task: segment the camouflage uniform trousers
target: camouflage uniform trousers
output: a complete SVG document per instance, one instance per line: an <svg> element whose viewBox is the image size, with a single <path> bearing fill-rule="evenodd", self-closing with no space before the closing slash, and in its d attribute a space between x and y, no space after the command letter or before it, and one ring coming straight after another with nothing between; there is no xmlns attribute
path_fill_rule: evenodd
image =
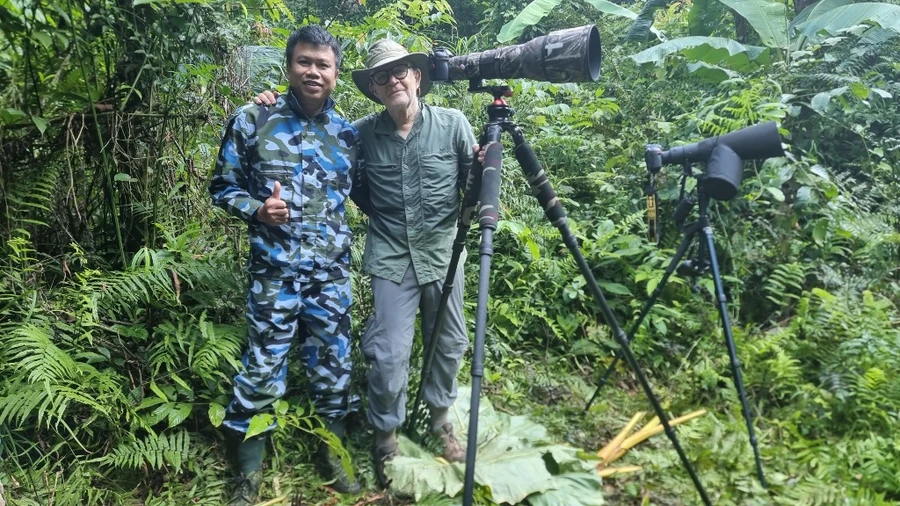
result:
<svg viewBox="0 0 900 506"><path fill-rule="evenodd" d="M300 357L304 363L316 412L321 417L334 420L359 409L359 397L351 393L350 325L351 291L350 277L323 282L301 282L297 280L251 277L247 313L249 346L242 359L243 369L234 379L234 398L227 408L224 424L235 431L247 432L252 416L264 410L285 394L287 386L287 355L295 340L300 344Z"/></svg>

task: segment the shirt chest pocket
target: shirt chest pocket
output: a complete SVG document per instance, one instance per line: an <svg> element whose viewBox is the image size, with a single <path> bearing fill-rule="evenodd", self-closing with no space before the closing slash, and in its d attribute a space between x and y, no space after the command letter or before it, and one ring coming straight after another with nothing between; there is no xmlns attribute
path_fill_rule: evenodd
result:
<svg viewBox="0 0 900 506"><path fill-rule="evenodd" d="M426 204L438 206L451 202L456 198L458 185L458 158L456 153L450 149L445 151L427 152L420 154L423 197Z"/></svg>
<svg viewBox="0 0 900 506"><path fill-rule="evenodd" d="M369 189L370 200L374 208L383 213L404 213L404 197L403 192L404 184L402 170L395 164L379 160L366 162L365 175Z"/></svg>
<svg viewBox="0 0 900 506"><path fill-rule="evenodd" d="M254 172L254 183L256 184L258 196L263 199L268 198L274 190L274 182L279 182L281 186L282 198L284 198L285 192L292 190L293 186L292 182L293 178L293 166L273 161L264 161L259 163Z"/></svg>

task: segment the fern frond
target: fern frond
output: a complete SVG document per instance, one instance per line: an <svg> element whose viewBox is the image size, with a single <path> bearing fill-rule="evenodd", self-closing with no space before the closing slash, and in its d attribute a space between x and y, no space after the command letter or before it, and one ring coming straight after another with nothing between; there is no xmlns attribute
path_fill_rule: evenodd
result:
<svg viewBox="0 0 900 506"><path fill-rule="evenodd" d="M76 378L79 374L79 368L74 359L55 344L47 330L31 324L26 324L13 331L8 350L13 360L18 362L20 367L26 372L30 383L63 381Z"/></svg>
<svg viewBox="0 0 900 506"><path fill-rule="evenodd" d="M147 466L155 470L159 470L170 465L176 472L180 471L183 465L191 460L197 452L192 448L190 434L185 430L176 430L171 433L154 436L148 436L143 439L135 439L119 444L111 451L102 457L88 462L94 462L117 469L140 469Z"/></svg>

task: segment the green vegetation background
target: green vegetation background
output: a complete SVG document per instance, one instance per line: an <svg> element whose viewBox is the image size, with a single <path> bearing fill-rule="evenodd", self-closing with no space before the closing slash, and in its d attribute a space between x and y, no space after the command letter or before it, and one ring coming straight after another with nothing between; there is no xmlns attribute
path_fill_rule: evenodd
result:
<svg viewBox="0 0 900 506"><path fill-rule="evenodd" d="M757 480L709 280L672 279L632 344L672 416L703 408L710 413L677 429L715 504L894 504L900 500L900 266L900 9L896 2L858 4L837 0L781 4L776 1L654 0L616 5L600 1L374 0L207 0L179 2L152 0L0 0L0 479L10 505L221 505L230 472L219 428L243 341L245 228L210 207L206 187L225 117L255 92L284 84L280 66L286 35L302 22L322 22L345 43L346 60L335 97L343 114L354 119L375 109L348 80L369 43L388 35L422 51L439 42L458 54L498 47L497 34L513 44L556 29L597 23L603 40L603 72L598 83L573 85L514 81L516 117L550 174L584 250L620 322L627 327L660 278L681 236L669 218L678 192L677 166L659 174L663 242L648 243L643 218L644 144L682 144L769 120L778 121L790 156L748 165L739 197L715 205L712 216L740 358L771 490L763 491ZM620 369L586 418L579 414L598 376L618 349L553 227L548 225L512 162L505 171L489 307L485 393L499 411L530 416L560 442L596 452L637 412L649 408L630 370ZM360 498L334 498L319 483L310 461L319 422L311 415L297 361L269 455L266 497L288 496L298 504L361 504L380 501L372 489ZM642 466L642 472L604 481L608 504L695 504L698 498L668 441L659 435L618 462ZM372 308L366 277L359 272L366 217L350 208L354 231L354 332L357 336ZM479 130L489 96L470 94L461 83L436 87L427 102L460 108ZM361 420L349 448L364 478L373 483L367 456L370 438ZM467 270L466 305L473 319L477 269ZM365 363L357 350L356 385L363 391ZM493 504L489 489L479 489L479 504Z"/></svg>

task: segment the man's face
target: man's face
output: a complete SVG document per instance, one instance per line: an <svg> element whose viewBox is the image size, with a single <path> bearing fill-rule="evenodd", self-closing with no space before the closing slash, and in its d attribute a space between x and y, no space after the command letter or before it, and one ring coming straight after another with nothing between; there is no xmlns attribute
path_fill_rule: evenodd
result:
<svg viewBox="0 0 900 506"><path fill-rule="evenodd" d="M389 67L373 74L370 83L372 92L377 96L388 109L407 109L417 98L417 91L420 84L421 74L418 69L410 67L405 63L400 63Z"/></svg>
<svg viewBox="0 0 900 506"><path fill-rule="evenodd" d="M323 103L329 97L335 86L338 73L335 54L330 47L311 44L305 42L301 42L295 45L292 58L288 66L287 74L291 86L299 95L299 99L304 102Z"/></svg>

